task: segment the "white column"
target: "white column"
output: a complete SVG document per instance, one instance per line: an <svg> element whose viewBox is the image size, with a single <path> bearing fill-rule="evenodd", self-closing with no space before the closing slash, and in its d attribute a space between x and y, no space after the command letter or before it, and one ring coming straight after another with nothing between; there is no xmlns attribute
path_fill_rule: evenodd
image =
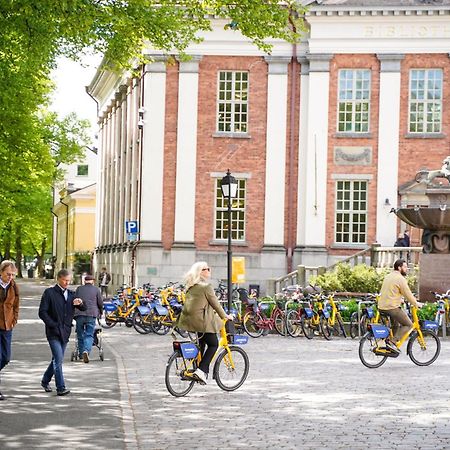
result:
<svg viewBox="0 0 450 450"><path fill-rule="evenodd" d="M146 65L144 77L144 122L142 150L142 181L141 192L142 198L140 215L141 219L140 228L140 240L155 241L160 242L162 235L163 184L164 137L165 129L166 76L165 60L156 58L154 63Z"/></svg>
<svg viewBox="0 0 450 450"><path fill-rule="evenodd" d="M202 56L192 56L190 61L179 63L178 113L177 122L177 153L176 176L175 209L174 243L194 243L195 219L195 204L197 136L199 62Z"/></svg>
<svg viewBox="0 0 450 450"><path fill-rule="evenodd" d="M301 64L300 85L300 103L299 126L299 146L298 169L298 182L297 205L297 228L296 241L298 246L305 246L306 240L306 219L305 200L307 172L305 163L307 160L308 108L309 100L309 60L305 57L299 57L298 60Z"/></svg>
<svg viewBox="0 0 450 450"><path fill-rule="evenodd" d="M304 228L300 233L302 240L298 242L307 247L324 247L326 242L326 205L328 134L329 99L329 62L333 55L326 54L308 54L309 64L309 84L308 101L306 109L307 121L302 124L306 142L302 138L301 142L304 147L301 151L302 159L299 163L304 165L299 175L305 177L301 184L303 191L299 193L299 202L302 222L299 226Z"/></svg>
<svg viewBox="0 0 450 450"><path fill-rule="evenodd" d="M376 241L383 246L391 246L396 236L397 219L395 215L390 213L391 206L385 206L386 198L393 207L397 205L399 144L401 77L401 61L405 55L397 54L377 54L381 64L380 74L378 153L377 207L376 228Z"/></svg>
<svg viewBox="0 0 450 450"><path fill-rule="evenodd" d="M266 151L266 168L265 191L264 246L284 246L285 201L285 194L286 176L285 172L286 158L287 107L288 67L291 57L279 57L265 56L268 66L267 116Z"/></svg>

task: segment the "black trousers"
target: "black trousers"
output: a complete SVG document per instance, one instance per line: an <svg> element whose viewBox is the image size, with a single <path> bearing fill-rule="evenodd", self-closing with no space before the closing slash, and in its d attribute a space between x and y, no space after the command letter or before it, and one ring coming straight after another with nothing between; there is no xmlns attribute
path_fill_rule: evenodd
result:
<svg viewBox="0 0 450 450"><path fill-rule="evenodd" d="M218 348L218 339L216 333L203 333L202 336L199 332L200 339L199 337L200 348L202 355L202 359L200 363L199 368L205 373L209 373L209 366ZM206 346L206 351L204 350Z"/></svg>

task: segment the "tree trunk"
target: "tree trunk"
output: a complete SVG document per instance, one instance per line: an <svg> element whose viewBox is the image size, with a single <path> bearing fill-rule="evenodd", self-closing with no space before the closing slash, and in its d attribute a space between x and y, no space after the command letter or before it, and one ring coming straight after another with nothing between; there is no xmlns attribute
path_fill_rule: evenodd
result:
<svg viewBox="0 0 450 450"><path fill-rule="evenodd" d="M7 224L4 229L4 254L3 256L5 260L10 260L11 258L11 225Z"/></svg>
<svg viewBox="0 0 450 450"><path fill-rule="evenodd" d="M39 277L45 277L44 257L46 250L47 243L47 239L45 236L41 244L41 253L37 255L37 265Z"/></svg>
<svg viewBox="0 0 450 450"><path fill-rule="evenodd" d="M22 270L22 257L23 259L22 250L22 229L20 225L16 225L15 229L16 233L15 241L16 261L17 272L17 276L21 278L23 277Z"/></svg>

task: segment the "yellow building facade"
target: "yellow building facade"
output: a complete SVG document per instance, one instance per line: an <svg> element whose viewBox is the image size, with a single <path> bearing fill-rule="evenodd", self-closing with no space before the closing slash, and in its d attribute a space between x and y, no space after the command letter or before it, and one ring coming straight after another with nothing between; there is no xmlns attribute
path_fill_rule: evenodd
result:
<svg viewBox="0 0 450 450"><path fill-rule="evenodd" d="M95 222L96 200L96 183L83 188L71 191L67 189L60 190L60 198L59 202L55 203L52 210L56 219L55 242L56 271L62 268L66 268L70 271L75 274L76 269L75 265L76 259L76 255L82 253L92 253L95 247Z"/></svg>

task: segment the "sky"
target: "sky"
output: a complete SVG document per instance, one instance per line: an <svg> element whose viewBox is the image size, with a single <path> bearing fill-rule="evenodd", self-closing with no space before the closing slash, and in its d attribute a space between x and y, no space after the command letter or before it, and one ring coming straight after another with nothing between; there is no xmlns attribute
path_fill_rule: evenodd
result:
<svg viewBox="0 0 450 450"><path fill-rule="evenodd" d="M56 84L56 88L53 94L50 109L56 112L61 118L72 112L76 112L80 119L87 119L92 123L90 136L94 137L97 131L96 102L86 93L85 86L89 85L95 75L96 69L102 59L98 56L90 56L83 59L82 63L72 61L65 58L58 59L58 66L52 75L52 79Z"/></svg>

